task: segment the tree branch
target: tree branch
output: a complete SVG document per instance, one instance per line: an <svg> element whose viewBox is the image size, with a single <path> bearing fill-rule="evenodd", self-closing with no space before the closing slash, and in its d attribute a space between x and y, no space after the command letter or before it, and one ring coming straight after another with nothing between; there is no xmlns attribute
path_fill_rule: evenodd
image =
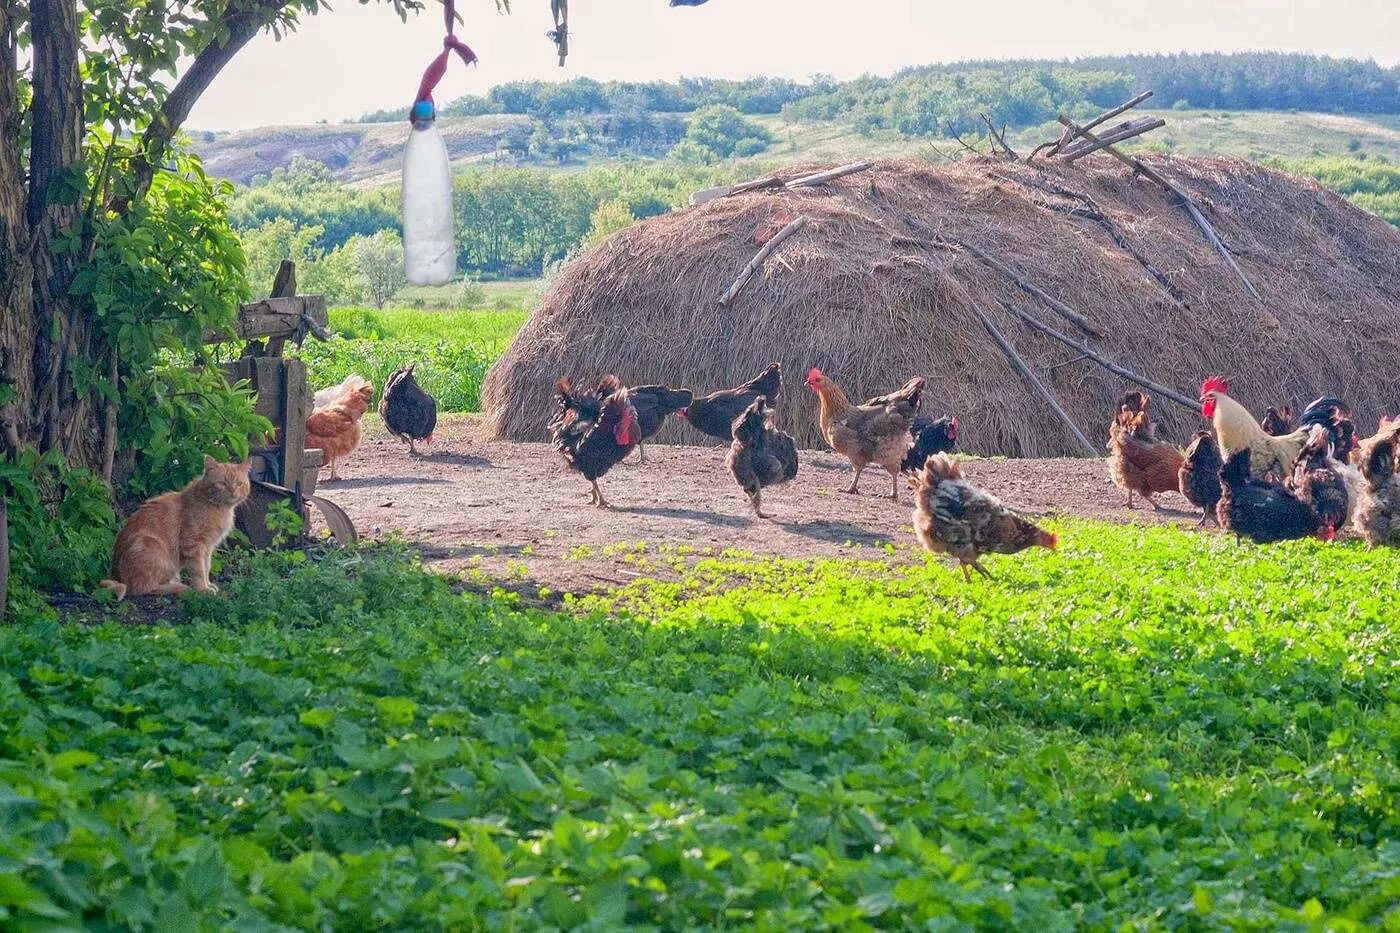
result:
<svg viewBox="0 0 1400 933"><path fill-rule="evenodd" d="M113 208L123 214L133 201L144 197L159 163L194 105L222 70L245 45L273 20L278 12L292 0L260 0L250 8L230 10L221 20L228 37L221 45L214 39L199 52L164 101L160 113L147 128L140 139L139 156L135 159L133 194Z"/></svg>

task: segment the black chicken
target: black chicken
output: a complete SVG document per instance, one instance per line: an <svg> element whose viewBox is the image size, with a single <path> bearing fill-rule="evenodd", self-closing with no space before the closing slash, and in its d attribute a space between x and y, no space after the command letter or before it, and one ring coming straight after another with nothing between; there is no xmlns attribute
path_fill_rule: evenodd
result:
<svg viewBox="0 0 1400 933"><path fill-rule="evenodd" d="M685 389L674 389L661 385L648 385L628 388L628 394L637 417L638 445L641 461L645 461L645 449L642 442L655 434L664 422L666 417L683 409L692 403L694 393Z"/></svg>
<svg viewBox="0 0 1400 933"><path fill-rule="evenodd" d="M409 444L411 455L417 455L416 440L424 440L431 444L437 416L436 401L419 386L414 375L415 363L392 372L387 381L378 408L381 419L390 433Z"/></svg>
<svg viewBox="0 0 1400 933"><path fill-rule="evenodd" d="M1310 505L1318 515L1323 535L1329 540L1333 538L1337 529L1344 526L1353 505L1351 484L1360 491L1361 477L1360 473L1334 459L1331 438L1327 425L1312 426L1312 432L1299 455L1287 484L1300 500ZM1354 480L1349 486L1348 473Z"/></svg>
<svg viewBox="0 0 1400 933"><path fill-rule="evenodd" d="M797 447L791 435L776 430L772 423L772 413L765 397L758 397L733 423L733 440L726 458L726 465L738 484L750 498L757 517L771 518L761 510L761 488L795 479L798 469Z"/></svg>
<svg viewBox="0 0 1400 933"><path fill-rule="evenodd" d="M771 401L779 395L781 387L781 365L775 361L769 365L763 373L743 385L731 389L721 390L695 400L686 408L677 413L684 418L695 428L705 434L726 441L731 441L733 426L737 418L761 396Z"/></svg>
<svg viewBox="0 0 1400 933"><path fill-rule="evenodd" d="M1265 410L1260 422L1261 429L1266 433L1272 436L1282 436L1292 433L1295 428L1290 406L1284 406L1281 412L1275 406L1269 406Z"/></svg>
<svg viewBox="0 0 1400 933"><path fill-rule="evenodd" d="M1327 428L1333 449L1339 459L1345 459L1357 445L1356 431L1349 407L1346 402L1334 397L1321 397L1308 405L1298 419L1298 428L1307 428L1318 424Z"/></svg>
<svg viewBox="0 0 1400 933"><path fill-rule="evenodd" d="M950 453L955 449L959 426L956 417L944 416L936 419L926 416L916 416L910 427L910 432L913 442L902 462L901 472L920 472L929 456L939 453Z"/></svg>
<svg viewBox="0 0 1400 933"><path fill-rule="evenodd" d="M1219 523L1225 529L1259 543L1265 543L1305 537L1318 533L1321 522L1313 508L1299 499L1280 484L1252 479L1250 475L1249 449L1245 448L1232 453L1220 471L1222 490L1216 513Z"/></svg>
<svg viewBox="0 0 1400 933"><path fill-rule="evenodd" d="M635 413L627 392L615 375L607 375L600 378L592 393L575 392L567 379L560 379L556 385L556 414L549 426L551 438L569 466L590 481L592 504L603 509L609 507L596 481L615 464L622 461L639 442Z"/></svg>
<svg viewBox="0 0 1400 933"><path fill-rule="evenodd" d="M1178 474L1180 491L1192 504L1204 511L1198 526L1204 525L1207 519L1219 525L1216 510L1222 494L1220 471L1223 464L1218 444L1213 431L1200 431L1195 433L1186 453Z"/></svg>

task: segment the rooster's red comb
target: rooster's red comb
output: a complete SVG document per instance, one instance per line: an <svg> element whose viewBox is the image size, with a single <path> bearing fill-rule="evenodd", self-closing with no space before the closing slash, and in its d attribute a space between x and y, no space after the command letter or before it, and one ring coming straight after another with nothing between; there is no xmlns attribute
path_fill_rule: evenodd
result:
<svg viewBox="0 0 1400 933"><path fill-rule="evenodd" d="M1228 392L1228 383L1222 376L1211 376L1204 381L1201 388L1201 395L1203 396L1211 392Z"/></svg>
<svg viewBox="0 0 1400 933"><path fill-rule="evenodd" d="M809 381L817 378L823 375L820 369L813 367L808 371L807 378Z"/></svg>

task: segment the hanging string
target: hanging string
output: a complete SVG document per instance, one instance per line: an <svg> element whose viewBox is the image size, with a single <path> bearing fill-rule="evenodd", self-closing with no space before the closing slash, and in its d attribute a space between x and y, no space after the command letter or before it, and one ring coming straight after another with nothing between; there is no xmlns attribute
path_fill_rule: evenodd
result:
<svg viewBox="0 0 1400 933"><path fill-rule="evenodd" d="M456 52L465 65L471 65L479 61L473 50L455 36L455 0L444 0L443 7L446 33L443 42L443 51L433 59L423 74L414 102L415 105L422 101L433 102L432 93L444 75L452 53Z"/></svg>

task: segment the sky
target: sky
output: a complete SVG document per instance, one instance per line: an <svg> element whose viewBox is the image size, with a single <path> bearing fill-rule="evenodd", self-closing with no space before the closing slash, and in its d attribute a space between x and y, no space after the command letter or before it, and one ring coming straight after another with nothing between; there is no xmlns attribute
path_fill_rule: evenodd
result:
<svg viewBox="0 0 1400 933"><path fill-rule="evenodd" d="M568 65L561 69L545 31L553 27L547 0L513 0L514 13L498 15L493 0L457 0L460 37L476 50L481 63L469 69L454 60L435 95L440 103L514 79L562 80L577 76L634 80L771 75L801 80L819 72L846 79L865 73L888 74L905 66L979 58L1054 58L1134 52L1273 50L1313 52L1400 65L1400 0L1152 0L1139 4L1100 0L711 0L701 7L669 7L666 0L572 0ZM256 37L221 74L197 104L186 125L191 129L223 130L341 120L386 107L409 106L424 66L441 50L442 20L438 0L403 24L388 3L338 0L334 8L307 18L297 32L279 42L270 35Z"/></svg>

